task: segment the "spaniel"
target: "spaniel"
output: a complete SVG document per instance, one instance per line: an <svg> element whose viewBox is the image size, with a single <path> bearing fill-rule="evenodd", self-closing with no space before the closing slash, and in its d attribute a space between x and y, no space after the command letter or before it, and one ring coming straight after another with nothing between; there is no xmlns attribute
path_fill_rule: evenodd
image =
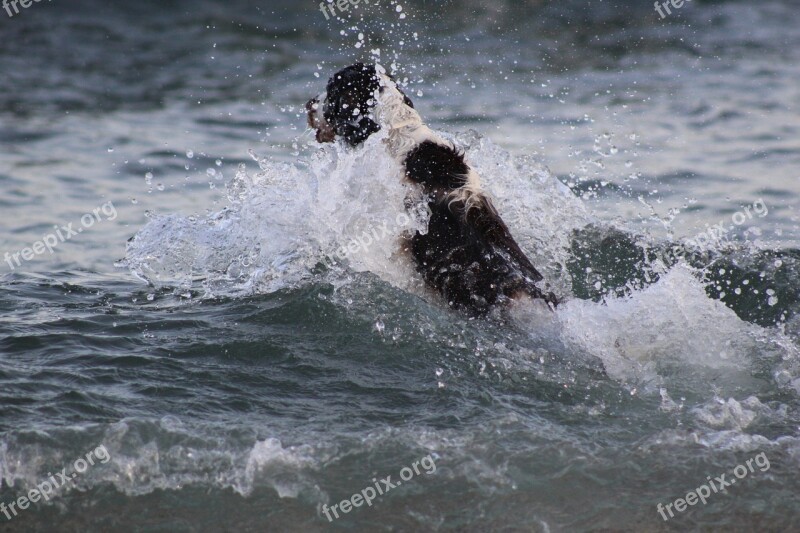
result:
<svg viewBox="0 0 800 533"><path fill-rule="evenodd" d="M554 294L544 292L536 285L544 279L516 242L490 200L482 190L479 177L466 161L463 153L425 125L410 99L398 87L394 80L379 66L357 63L339 71L330 78L324 93L310 100L306 105L309 126L316 131L316 140L321 143L334 141L338 138L355 148L381 128L387 129L386 148L401 167L407 180L421 187L430 213L427 233L416 232L407 239L405 248L428 286L440 294L450 306L474 316L484 315L495 308L524 297L542 300L553 310L559 302Z"/></svg>

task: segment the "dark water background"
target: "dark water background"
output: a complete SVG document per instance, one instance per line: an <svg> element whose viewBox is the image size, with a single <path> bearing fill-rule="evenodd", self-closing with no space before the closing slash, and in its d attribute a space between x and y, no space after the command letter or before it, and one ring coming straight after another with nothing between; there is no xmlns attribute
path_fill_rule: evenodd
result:
<svg viewBox="0 0 800 533"><path fill-rule="evenodd" d="M72 239L16 267L0 261L0 499L7 504L102 443L112 459L90 468L49 504L35 504L9 521L0 513L0 531L661 531L667 530L788 531L799 529L800 412L799 320L800 300L800 15L795 1L691 2L662 21L649 2L579 1L408 2L361 5L351 20L325 20L316 2L54 1L34 4L10 19L0 10L0 207L4 215L0 254L15 253L111 201L114 207ZM350 153L319 155L305 129L302 106L341 65L377 56L397 73L431 127L454 133L478 131L460 138L527 249L568 301L551 327L511 320L468 320L404 285L402 272L386 268L377 254L336 272L324 271L316 241L349 242L348 231L322 232L322 196L282 187L281 178L319 175L319 165L339 162L330 183L369 187L369 166ZM329 524L321 510L430 454L437 468ZM666 504L763 452L771 465L665 523L655 505ZM769 211L732 227L730 245L702 247L677 265L657 259L669 244L698 234L758 203ZM515 173L537 177L547 194L574 194L552 203L507 177ZM242 239L264 244L251 263L231 270ZM293 202L283 218L269 199L272 185ZM260 192L237 193L242 164ZM365 203L331 207L331 213L367 208Z"/></svg>

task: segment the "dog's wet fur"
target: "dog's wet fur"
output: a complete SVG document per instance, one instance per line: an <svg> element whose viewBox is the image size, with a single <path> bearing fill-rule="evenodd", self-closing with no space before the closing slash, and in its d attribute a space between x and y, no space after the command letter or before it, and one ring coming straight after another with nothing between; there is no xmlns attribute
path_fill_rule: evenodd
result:
<svg viewBox="0 0 800 533"><path fill-rule="evenodd" d="M420 122L411 126L411 133L406 136L414 140L412 148L397 153L404 168L406 178L422 188L431 214L426 235L416 231L408 240L407 248L417 268L429 286L443 296L449 305L473 315L485 315L494 308L526 295L544 301L553 309L559 303L553 293L544 293L536 284L544 279L517 244L487 196L480 191L477 176L466 162L463 153L431 132ZM415 117L413 102L394 84L392 78L379 72L374 65L357 63L338 72L329 80L325 94L311 100L306 105L309 126L316 130L317 142L332 142L338 137L351 146L357 146L384 126L393 128L392 124L380 124L378 109L383 91L398 91L398 105ZM406 120L394 129L399 130L408 126Z"/></svg>

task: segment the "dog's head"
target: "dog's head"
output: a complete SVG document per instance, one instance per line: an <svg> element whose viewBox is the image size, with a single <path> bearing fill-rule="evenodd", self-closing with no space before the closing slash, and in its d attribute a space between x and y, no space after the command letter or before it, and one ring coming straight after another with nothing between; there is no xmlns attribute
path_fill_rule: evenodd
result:
<svg viewBox="0 0 800 533"><path fill-rule="evenodd" d="M333 142L338 135L352 146L358 145L380 129L373 111L377 104L377 97L381 88L381 77L374 66L357 63L339 71L330 78L326 88L326 92L310 100L306 105L309 127L316 129L316 138L318 142ZM404 96L406 104L413 108L411 100Z"/></svg>

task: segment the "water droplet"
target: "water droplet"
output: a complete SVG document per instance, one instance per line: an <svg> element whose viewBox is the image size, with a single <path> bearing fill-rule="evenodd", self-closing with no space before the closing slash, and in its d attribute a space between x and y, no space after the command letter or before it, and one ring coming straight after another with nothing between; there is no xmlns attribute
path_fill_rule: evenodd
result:
<svg viewBox="0 0 800 533"><path fill-rule="evenodd" d="M191 150L187 150L186 154L187 158L192 159L194 156L194 152Z"/></svg>

